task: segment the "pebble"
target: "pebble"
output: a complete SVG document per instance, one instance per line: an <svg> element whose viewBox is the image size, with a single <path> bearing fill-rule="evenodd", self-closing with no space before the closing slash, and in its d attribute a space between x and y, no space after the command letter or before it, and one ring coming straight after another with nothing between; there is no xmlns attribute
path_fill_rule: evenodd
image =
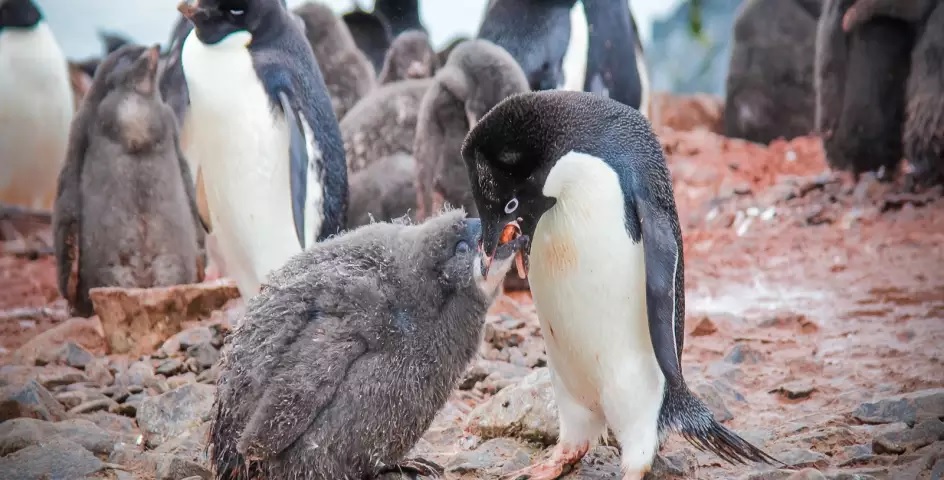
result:
<svg viewBox="0 0 944 480"><path fill-rule="evenodd" d="M81 478L104 469L106 465L94 455L79 444L75 442L61 438L56 438L47 442L43 442L17 451L0 459L0 472L5 472L3 480L34 480L43 478L56 479L70 479Z"/></svg>
<svg viewBox="0 0 944 480"><path fill-rule="evenodd" d="M211 342L213 338L213 334L209 328L204 326L197 326L181 331L167 339L162 345L160 350L169 356L171 356L182 350L186 350L192 346L202 343Z"/></svg>
<svg viewBox="0 0 944 480"><path fill-rule="evenodd" d="M215 386L196 383L191 383L180 387L155 397L151 397L143 401L137 411L136 419L149 448L154 448L172 438L180 435L208 420L213 403L216 390Z"/></svg>
<svg viewBox="0 0 944 480"><path fill-rule="evenodd" d="M795 473L786 478L789 480L826 480L825 475L816 469L810 468L806 468Z"/></svg>
<svg viewBox="0 0 944 480"><path fill-rule="evenodd" d="M54 421L61 420L66 417L66 412L63 407L49 391L35 380L29 380L23 385L10 385L0 388L0 422L22 417L36 418L41 420Z"/></svg>
<svg viewBox="0 0 944 480"><path fill-rule="evenodd" d="M549 445L556 443L559 432L556 403L551 388L550 373L547 368L540 368L531 373L518 383L503 389L477 407L469 414L466 426L466 430L485 439L500 437L514 437Z"/></svg>
<svg viewBox="0 0 944 480"><path fill-rule="evenodd" d="M205 480L210 480L212 476L211 472L205 467L193 461L174 455L160 455L156 463L156 472L155 476L157 480L177 480L196 476Z"/></svg>
<svg viewBox="0 0 944 480"><path fill-rule="evenodd" d="M172 377L166 380L170 391L181 386L193 383L196 383L196 375L192 372L186 372L186 373Z"/></svg>

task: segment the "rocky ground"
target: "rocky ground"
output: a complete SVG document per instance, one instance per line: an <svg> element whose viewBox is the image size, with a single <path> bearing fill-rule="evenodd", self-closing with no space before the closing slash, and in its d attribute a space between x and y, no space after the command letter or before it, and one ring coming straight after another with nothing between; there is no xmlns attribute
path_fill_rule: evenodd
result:
<svg viewBox="0 0 944 480"><path fill-rule="evenodd" d="M730 466L672 436L664 446L653 473L655 478L750 479L941 479L944 475L944 205L940 189L920 192L870 176L855 181L828 171L816 138L804 138L760 146L720 137L706 130L678 131L660 128L672 171L685 239L687 332L683 362L689 385L710 404L718 419L787 464L789 470L757 465ZM0 268L0 479L74 478L166 479L209 478L203 445L221 348L243 305L226 282L151 291L103 291L96 301L98 317L70 319L55 287L54 260L44 254L49 230L13 225L26 237L10 240L11 221L0 219L5 239ZM449 479L495 479L547 454L557 435L557 426L541 337L533 305L525 292L502 296L490 312L482 348L453 397L414 452L444 465ZM617 447L599 446L566 479L619 479Z"/></svg>

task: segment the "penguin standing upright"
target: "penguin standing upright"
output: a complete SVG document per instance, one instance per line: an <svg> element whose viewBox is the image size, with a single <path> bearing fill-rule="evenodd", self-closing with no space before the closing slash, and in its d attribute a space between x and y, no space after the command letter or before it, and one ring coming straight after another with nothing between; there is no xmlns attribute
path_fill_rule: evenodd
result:
<svg viewBox="0 0 944 480"><path fill-rule="evenodd" d="M649 469L665 434L676 430L698 448L710 450L731 462L775 460L717 422L708 407L689 390L682 375L681 360L684 330L684 276L682 241L670 175L660 145L647 121L635 110L613 100L585 92L528 92L508 98L483 117L467 136L462 150L483 227L482 247L487 254L519 233L531 237L529 279L545 342L555 398L559 408L560 440L550 460L519 472L533 479L556 479L567 465L577 462L610 426L622 448L623 480L640 480Z"/></svg>
<svg viewBox="0 0 944 480"><path fill-rule="evenodd" d="M280 0L197 0L177 7L195 26L183 44L182 63L190 99L188 155L193 156L202 173L212 226L228 276L233 277L244 297L256 294L270 271L283 265L290 257L310 245L340 231L345 223L347 188L346 164L339 130L320 70L301 26Z"/></svg>
<svg viewBox="0 0 944 480"><path fill-rule="evenodd" d="M0 202L38 209L50 209L55 197L58 174L65 157L71 121L75 108L67 61L36 4L31 0L0 0Z"/></svg>

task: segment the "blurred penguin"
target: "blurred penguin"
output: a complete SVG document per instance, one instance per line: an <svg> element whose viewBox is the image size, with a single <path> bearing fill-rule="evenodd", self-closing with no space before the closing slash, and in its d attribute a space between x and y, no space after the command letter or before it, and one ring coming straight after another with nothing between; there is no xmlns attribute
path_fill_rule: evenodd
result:
<svg viewBox="0 0 944 480"><path fill-rule="evenodd" d="M376 86L376 72L367 57L356 45L347 26L334 13L330 8L323 4L315 2L306 2L293 10L303 21L307 37L323 74L336 116L339 120L352 108L354 104Z"/></svg>
<svg viewBox="0 0 944 480"><path fill-rule="evenodd" d="M380 16L363 10L358 6L353 10L342 15L342 19L347 26L358 48L364 52L374 67L376 72L382 69L386 53L393 39L390 27L386 20Z"/></svg>
<svg viewBox="0 0 944 480"><path fill-rule="evenodd" d="M417 30L426 33L427 31L420 18L419 9L419 0L375 0L374 5L374 13L382 16L390 27L390 33L394 38L398 36L402 33L409 30Z"/></svg>
<svg viewBox="0 0 944 480"><path fill-rule="evenodd" d="M72 125L68 155L60 176L54 212L54 238L60 292L79 315L89 316L93 313L88 294L90 288L110 286L145 288L197 282L203 271L202 236L189 169L180 151L173 112L160 98L157 86L158 47L126 45L109 55L101 64L90 91ZM73 267L77 267L77 278L72 279Z"/></svg>
<svg viewBox="0 0 944 480"><path fill-rule="evenodd" d="M439 58L430 45L427 33L416 30L409 30L402 33L395 38L386 55L384 65L378 80L380 84L386 84L401 80L427 78L432 77L439 65Z"/></svg>
<svg viewBox="0 0 944 480"><path fill-rule="evenodd" d="M36 209L50 209L55 196L56 180L66 152L70 122L74 113L74 100L67 61L37 5L31 0L0 0L0 112L0 202Z"/></svg>
<svg viewBox="0 0 944 480"><path fill-rule="evenodd" d="M351 175L349 183L349 199L347 229L351 229L374 222L388 222L404 218L415 221L416 202L417 198L414 184L416 175L416 162L412 156L402 153L396 153L374 162L367 167Z"/></svg>

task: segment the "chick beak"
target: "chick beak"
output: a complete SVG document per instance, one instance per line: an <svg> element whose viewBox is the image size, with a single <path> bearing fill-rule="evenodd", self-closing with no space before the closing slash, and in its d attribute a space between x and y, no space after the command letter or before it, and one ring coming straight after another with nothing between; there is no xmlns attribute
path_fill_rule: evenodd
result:
<svg viewBox="0 0 944 480"><path fill-rule="evenodd" d="M417 61L412 61L408 67L406 73L408 78L423 78L426 74L426 70L421 62Z"/></svg>

